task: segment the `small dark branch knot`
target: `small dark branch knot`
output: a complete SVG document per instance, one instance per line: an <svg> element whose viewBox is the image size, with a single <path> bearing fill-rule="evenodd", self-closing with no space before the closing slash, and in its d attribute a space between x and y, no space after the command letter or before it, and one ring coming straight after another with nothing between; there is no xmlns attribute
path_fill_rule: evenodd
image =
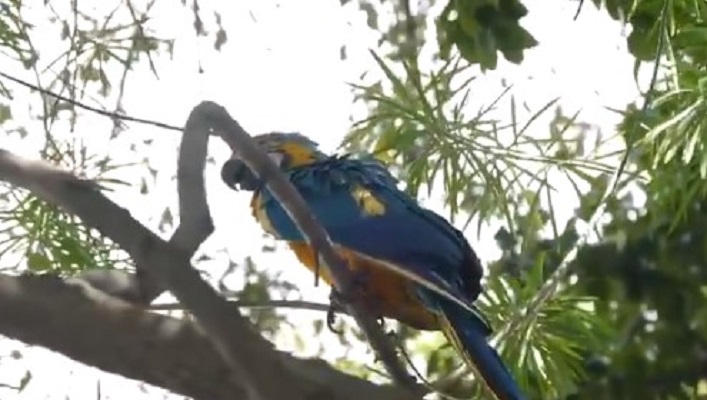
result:
<svg viewBox="0 0 707 400"><path fill-rule="evenodd" d="M330 305L329 309L327 310L326 321L328 329L333 333L337 334L338 335L343 335L343 329L339 329L335 327L335 325L337 321L335 307L334 305Z"/></svg>

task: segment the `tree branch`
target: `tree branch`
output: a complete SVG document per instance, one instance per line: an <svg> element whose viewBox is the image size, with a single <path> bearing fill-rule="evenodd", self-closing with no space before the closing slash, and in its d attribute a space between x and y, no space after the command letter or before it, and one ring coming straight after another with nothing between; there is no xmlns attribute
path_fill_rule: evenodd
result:
<svg viewBox="0 0 707 400"><path fill-rule="evenodd" d="M212 127L231 148L235 155L240 158L267 184L268 188L282 205L310 244L317 250L332 273L336 287L346 296L351 292L352 280L348 269L334 251L327 233L310 210L299 193L284 176L269 158L254 142L248 133L228 113L224 108L215 103L206 101L199 104L192 112L193 118L200 117L201 123ZM413 377L406 370L393 345L372 316L365 312L359 300L354 296L347 296L356 300L348 306L349 312L355 319L380 359L395 382L422 396L424 389L416 384Z"/></svg>
<svg viewBox="0 0 707 400"><path fill-rule="evenodd" d="M195 399L223 400L247 399L249 383L232 375L228 366L217 353L207 337L195 323L148 312L142 308L111 297L78 280L67 282L53 276L29 276L13 277L0 274L0 333L32 345L38 345L63 354L77 361L130 378L146 382ZM390 385L378 385L339 372L322 361L297 359L286 353L268 349L272 357L265 357L260 360L275 371L281 370L289 377L286 381L297 379L300 391L282 398L295 398L345 400L369 399L374 400L409 400L408 394ZM283 385L282 376L271 373L268 377L272 386ZM238 342L243 347L253 346L253 342ZM310 393L309 397L295 396L299 393Z"/></svg>
<svg viewBox="0 0 707 400"><path fill-rule="evenodd" d="M96 185L89 181L79 179L44 162L24 160L4 150L0 150L0 178L14 185L31 190L37 196L61 207L66 211L77 215L85 222L110 238L128 252L139 267L150 268L148 272L159 278L204 328L236 376L231 378L248 383L248 399L262 399L305 398L310 395L301 391L297 381L283 371L274 360L268 360L268 356L273 354L271 345L260 336L239 313L237 308L231 306L210 287L190 264L187 252L170 245L145 228L124 209L113 203L97 190ZM280 377L279 385L272 385L271 379L273 375ZM192 118L187 124L187 132L194 130Z"/></svg>
<svg viewBox="0 0 707 400"><path fill-rule="evenodd" d="M203 174L209 137L208 132L201 131L197 134L182 134L177 168L180 224L168 243L178 246L191 257L201 244L213 231L213 225L207 204ZM132 303L147 306L165 290L156 277L146 272L147 268L137 266L137 275L121 270L88 270L76 276L108 294ZM172 130L184 132L183 128L155 121L130 116L90 106L48 90L0 71L0 77L30 89L100 115L106 116L115 121L121 120L135 122Z"/></svg>

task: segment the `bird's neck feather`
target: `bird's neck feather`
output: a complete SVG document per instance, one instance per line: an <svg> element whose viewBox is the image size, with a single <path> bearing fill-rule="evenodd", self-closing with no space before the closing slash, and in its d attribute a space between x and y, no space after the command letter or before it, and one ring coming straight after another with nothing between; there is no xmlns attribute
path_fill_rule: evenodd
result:
<svg viewBox="0 0 707 400"><path fill-rule="evenodd" d="M285 144L281 146L282 151L288 156L287 165L288 168L294 168L304 166L326 158L326 155L315 149L310 148L297 144L294 143L290 144Z"/></svg>

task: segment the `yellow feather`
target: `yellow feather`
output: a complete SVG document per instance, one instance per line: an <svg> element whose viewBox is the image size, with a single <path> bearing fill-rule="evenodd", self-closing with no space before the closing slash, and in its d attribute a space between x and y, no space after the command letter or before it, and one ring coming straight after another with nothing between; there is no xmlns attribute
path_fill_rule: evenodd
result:
<svg viewBox="0 0 707 400"><path fill-rule="evenodd" d="M355 185L352 189L351 193L356 202L358 203L364 213L369 216L383 215L386 211L385 205L374 196L370 191L359 185Z"/></svg>
<svg viewBox="0 0 707 400"><path fill-rule="evenodd" d="M317 159L314 156L312 149L298 143L287 142L280 144L277 148L289 156L288 167L298 167L304 165L309 164L315 161Z"/></svg>

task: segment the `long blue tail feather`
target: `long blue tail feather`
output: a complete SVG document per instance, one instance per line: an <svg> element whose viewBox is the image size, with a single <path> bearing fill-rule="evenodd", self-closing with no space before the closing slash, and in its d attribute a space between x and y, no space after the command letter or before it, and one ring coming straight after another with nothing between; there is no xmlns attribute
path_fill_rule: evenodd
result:
<svg viewBox="0 0 707 400"><path fill-rule="evenodd" d="M484 321L455 304L445 300L438 302L443 319L443 330L448 339L465 360L466 364L473 369L477 378L481 378L486 386L494 395L496 400L526 400L511 373L504 364L497 352L486 340L489 333L489 328Z"/></svg>

